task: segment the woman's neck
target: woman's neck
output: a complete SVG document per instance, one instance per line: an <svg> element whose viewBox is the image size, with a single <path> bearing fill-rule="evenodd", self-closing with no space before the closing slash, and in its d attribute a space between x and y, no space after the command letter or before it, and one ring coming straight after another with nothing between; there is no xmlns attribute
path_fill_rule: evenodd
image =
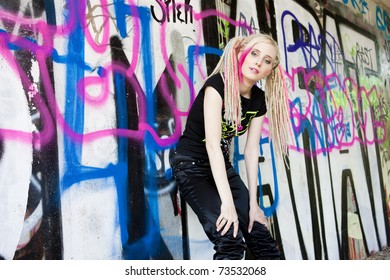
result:
<svg viewBox="0 0 390 280"><path fill-rule="evenodd" d="M250 99L251 95L251 90L253 86L254 85L250 85L240 84L239 89L240 95L246 98Z"/></svg>

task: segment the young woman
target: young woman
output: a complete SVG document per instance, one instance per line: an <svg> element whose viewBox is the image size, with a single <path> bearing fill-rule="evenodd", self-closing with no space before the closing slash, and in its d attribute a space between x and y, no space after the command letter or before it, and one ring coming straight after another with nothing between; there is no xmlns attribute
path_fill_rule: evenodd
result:
<svg viewBox="0 0 390 280"><path fill-rule="evenodd" d="M246 37L235 37L228 42L218 64L213 72L206 80L193 103L188 116L185 129L177 145L171 164L178 187L183 197L196 214L215 250L214 259L242 259L247 246L256 259L280 259L280 253L268 229L267 219L259 206L257 195L258 184L257 180L258 170L259 145L264 119L268 108L268 117L271 137L277 154L283 156L287 154L287 141L288 109L279 65L279 52L277 44L270 36L263 34L256 34ZM248 184L247 188L230 163L229 150L233 137L247 133L244 155ZM255 84L266 77L266 94Z"/></svg>

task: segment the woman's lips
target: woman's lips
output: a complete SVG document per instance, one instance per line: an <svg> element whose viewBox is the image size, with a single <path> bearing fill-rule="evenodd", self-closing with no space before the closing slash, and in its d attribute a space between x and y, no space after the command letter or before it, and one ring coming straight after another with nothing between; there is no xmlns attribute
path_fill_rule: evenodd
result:
<svg viewBox="0 0 390 280"><path fill-rule="evenodd" d="M250 68L251 71L257 74L260 72L258 70L254 68Z"/></svg>

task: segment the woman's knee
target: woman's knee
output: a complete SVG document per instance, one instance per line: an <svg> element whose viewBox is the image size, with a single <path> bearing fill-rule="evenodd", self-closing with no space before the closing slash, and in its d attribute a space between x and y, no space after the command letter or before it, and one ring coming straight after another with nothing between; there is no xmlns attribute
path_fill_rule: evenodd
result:
<svg viewBox="0 0 390 280"><path fill-rule="evenodd" d="M228 236L223 236L216 241L214 243L214 248L215 252L214 257L215 260L239 260L243 259L246 248L246 244L243 239L242 236L233 237L232 235L226 235Z"/></svg>
<svg viewBox="0 0 390 280"><path fill-rule="evenodd" d="M275 240L270 233L266 226L256 222L255 221L252 231L245 236L246 242L254 258L259 259L280 259L280 252L278 248Z"/></svg>

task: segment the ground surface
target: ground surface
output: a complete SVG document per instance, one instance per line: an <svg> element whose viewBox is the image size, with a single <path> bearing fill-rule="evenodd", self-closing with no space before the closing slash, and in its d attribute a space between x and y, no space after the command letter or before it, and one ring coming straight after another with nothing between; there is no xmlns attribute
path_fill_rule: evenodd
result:
<svg viewBox="0 0 390 280"><path fill-rule="evenodd" d="M372 255L365 259L367 260L390 260L390 247L385 247L381 249L383 250L370 254Z"/></svg>

